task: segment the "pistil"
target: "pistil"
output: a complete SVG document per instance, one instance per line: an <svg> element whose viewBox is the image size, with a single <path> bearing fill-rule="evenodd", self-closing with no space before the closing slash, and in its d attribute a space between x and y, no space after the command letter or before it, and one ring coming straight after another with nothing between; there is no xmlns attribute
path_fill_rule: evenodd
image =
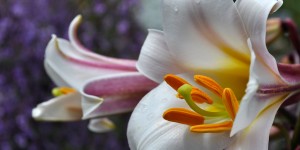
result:
<svg viewBox="0 0 300 150"><path fill-rule="evenodd" d="M214 117L223 115L225 113L221 112L210 112L203 109L197 106L194 102L194 101L191 96L191 92L193 88L192 86L188 84L186 84L182 85L178 90L178 93L183 96L186 102L192 110L193 110L199 114L210 117Z"/></svg>

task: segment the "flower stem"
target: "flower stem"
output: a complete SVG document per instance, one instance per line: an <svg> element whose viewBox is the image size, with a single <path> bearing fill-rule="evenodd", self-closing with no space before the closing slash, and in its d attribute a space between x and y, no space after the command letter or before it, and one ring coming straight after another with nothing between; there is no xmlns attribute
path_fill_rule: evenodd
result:
<svg viewBox="0 0 300 150"><path fill-rule="evenodd" d="M299 114L297 122L295 127L294 132L291 143L291 146L293 150L297 148L298 145L299 147L300 143L300 114Z"/></svg>
<svg viewBox="0 0 300 150"><path fill-rule="evenodd" d="M279 127L280 132L284 137L284 138L286 141L286 147L287 145L286 149L288 150L292 150L291 147L291 142L288 130L282 125L278 123L274 123L273 125L277 127L278 129Z"/></svg>
<svg viewBox="0 0 300 150"><path fill-rule="evenodd" d="M298 33L297 26L294 21L290 19L287 19L282 21L282 27L285 32L287 32L292 43L299 56L300 56L300 39Z"/></svg>

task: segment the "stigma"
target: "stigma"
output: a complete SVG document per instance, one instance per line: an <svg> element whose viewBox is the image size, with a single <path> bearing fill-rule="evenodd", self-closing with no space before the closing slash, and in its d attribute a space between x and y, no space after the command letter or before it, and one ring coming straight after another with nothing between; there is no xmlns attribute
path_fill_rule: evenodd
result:
<svg viewBox="0 0 300 150"><path fill-rule="evenodd" d="M206 76L198 75L194 75L194 81L200 86L210 91L217 96L219 100L213 100L210 95L195 86L192 85L181 77L171 74L167 74L164 79L173 89L177 91L177 97L184 100L191 109L181 108L171 108L165 111L163 115L164 119L169 121L187 125L190 126L190 131L200 133L207 133L222 132L231 130L234 120L239 108L239 103L233 91L229 88L224 88L214 80ZM206 104L206 108L198 106L202 104ZM213 123L209 120L214 120ZM219 108L217 109L211 109L213 108Z"/></svg>

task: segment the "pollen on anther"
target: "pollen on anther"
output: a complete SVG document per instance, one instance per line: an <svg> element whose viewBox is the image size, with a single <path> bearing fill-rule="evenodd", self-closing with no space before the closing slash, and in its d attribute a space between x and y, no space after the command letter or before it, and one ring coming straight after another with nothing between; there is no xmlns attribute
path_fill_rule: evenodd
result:
<svg viewBox="0 0 300 150"><path fill-rule="evenodd" d="M229 88L225 88L222 95L222 100L225 107L230 117L234 120L236 115L238 111L239 105L238 101L233 91Z"/></svg>
<svg viewBox="0 0 300 150"><path fill-rule="evenodd" d="M209 96L209 95L200 90L196 88L193 88L191 92L191 96L193 100L194 101L198 103L203 103L212 104L213 102L213 101Z"/></svg>
<svg viewBox="0 0 300 150"><path fill-rule="evenodd" d="M163 117L166 120L183 124L190 125L190 126L203 124L204 122L204 117L198 114L197 113L187 109L183 108L171 108L164 112Z"/></svg>
<svg viewBox="0 0 300 150"><path fill-rule="evenodd" d="M223 88L214 80L213 79L206 76L199 75L195 75L194 78L195 82L196 82L200 85L206 88L214 93L220 97L222 97Z"/></svg>
<svg viewBox="0 0 300 150"><path fill-rule="evenodd" d="M60 90L63 94L67 94L75 92L75 89L67 87L61 87L59 88Z"/></svg>
<svg viewBox="0 0 300 150"><path fill-rule="evenodd" d="M185 84L189 84L188 83L187 81L183 79L178 76L172 74L169 74L165 75L164 79L173 89L177 91L179 87L180 87Z"/></svg>
<svg viewBox="0 0 300 150"><path fill-rule="evenodd" d="M225 122L213 124L205 124L197 125L190 127L190 129L192 132L203 133L215 133L222 132L226 131L231 130L233 123L232 121L227 121Z"/></svg>

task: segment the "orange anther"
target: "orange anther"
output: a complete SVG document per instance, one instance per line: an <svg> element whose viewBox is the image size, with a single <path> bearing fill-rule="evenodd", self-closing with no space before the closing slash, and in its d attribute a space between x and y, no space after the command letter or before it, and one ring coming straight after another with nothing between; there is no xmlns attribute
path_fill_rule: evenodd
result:
<svg viewBox="0 0 300 150"><path fill-rule="evenodd" d="M185 84L190 84L185 80L183 79L178 76L172 74L168 74L166 75L165 75L164 79L173 89L177 91L179 87L180 87Z"/></svg>
<svg viewBox="0 0 300 150"><path fill-rule="evenodd" d="M183 108L171 108L164 112L163 117L166 120L183 124L190 125L190 126L199 125L204 123L204 117L198 114L197 113L187 109Z"/></svg>
<svg viewBox="0 0 300 150"><path fill-rule="evenodd" d="M190 131L194 132L203 133L209 133L222 132L231 130L233 123L232 121L227 121L225 122L213 124L205 124L197 125L190 127Z"/></svg>
<svg viewBox="0 0 300 150"><path fill-rule="evenodd" d="M225 88L222 95L222 100L225 107L230 117L234 120L236 115L238 111L239 105L238 101L233 91L229 88Z"/></svg>
<svg viewBox="0 0 300 150"><path fill-rule="evenodd" d="M222 94L223 88L214 80L213 79L206 76L199 75L195 75L194 78L195 82L196 82L200 85L206 88L214 93L220 97L222 97Z"/></svg>
<svg viewBox="0 0 300 150"><path fill-rule="evenodd" d="M59 89L61 93L65 95L71 93L76 92L76 90L72 88L66 87L60 87Z"/></svg>
<svg viewBox="0 0 300 150"><path fill-rule="evenodd" d="M196 88L193 88L191 92L191 96L193 100L194 101L198 103L205 103L212 104L213 102L213 101L209 96L209 95L200 90Z"/></svg>

